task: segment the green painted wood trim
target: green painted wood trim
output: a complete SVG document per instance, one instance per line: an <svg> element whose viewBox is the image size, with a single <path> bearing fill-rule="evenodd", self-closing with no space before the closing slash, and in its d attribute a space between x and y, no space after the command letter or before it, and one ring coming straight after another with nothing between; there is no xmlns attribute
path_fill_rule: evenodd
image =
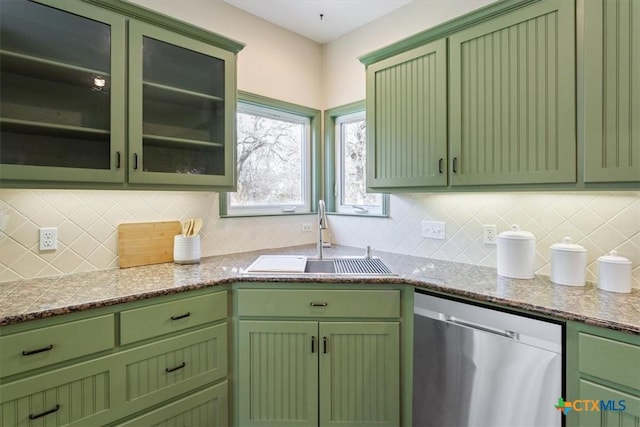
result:
<svg viewBox="0 0 640 427"><path fill-rule="evenodd" d="M497 16L527 5L542 0L503 0L491 4L457 18L451 20L372 52L359 57L360 62L367 66L379 61L409 50L413 49L422 45L445 37L461 30Z"/></svg>
<svg viewBox="0 0 640 427"><path fill-rule="evenodd" d="M87 3L94 4L99 6L127 16L134 19L152 24L184 35L191 38L197 39L235 53L237 53L244 48L245 44L206 30L188 23L131 3L118 0L81 0Z"/></svg>

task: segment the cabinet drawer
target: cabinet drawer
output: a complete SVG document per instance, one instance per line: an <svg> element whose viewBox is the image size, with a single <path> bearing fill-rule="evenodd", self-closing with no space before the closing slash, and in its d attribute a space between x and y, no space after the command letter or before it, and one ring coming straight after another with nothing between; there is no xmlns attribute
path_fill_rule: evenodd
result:
<svg viewBox="0 0 640 427"><path fill-rule="evenodd" d="M238 316L307 317L394 318L400 317L400 290L281 290L259 289L239 289L238 294Z"/></svg>
<svg viewBox="0 0 640 427"><path fill-rule="evenodd" d="M92 361L78 364L0 386L0 427L27 426L52 426L75 425L80 426L101 425L109 421L116 401L113 370L113 361L111 355Z"/></svg>
<svg viewBox="0 0 640 427"><path fill-rule="evenodd" d="M638 361L640 361L640 346L612 340L584 333L579 333L578 339L579 349L579 370L584 373L608 380L629 387L640 390L640 369L638 369Z"/></svg>
<svg viewBox="0 0 640 427"><path fill-rule="evenodd" d="M224 382L196 393L143 415L139 417L118 425L122 427L126 426L130 427L145 426L180 426L185 425L215 427L228 427L228 384L225 380Z"/></svg>
<svg viewBox="0 0 640 427"><path fill-rule="evenodd" d="M102 316L38 329L0 337L0 377L4 377L22 372L105 350L113 348L115 340L115 330L113 314Z"/></svg>
<svg viewBox="0 0 640 427"><path fill-rule="evenodd" d="M122 367L125 380L124 396L128 413L133 413L172 397L179 395L227 376L227 322L138 347L120 354L118 359Z"/></svg>
<svg viewBox="0 0 640 427"><path fill-rule="evenodd" d="M214 294L200 296L124 311L120 315L120 332L121 346L138 341L208 323L227 317L227 292L219 292Z"/></svg>

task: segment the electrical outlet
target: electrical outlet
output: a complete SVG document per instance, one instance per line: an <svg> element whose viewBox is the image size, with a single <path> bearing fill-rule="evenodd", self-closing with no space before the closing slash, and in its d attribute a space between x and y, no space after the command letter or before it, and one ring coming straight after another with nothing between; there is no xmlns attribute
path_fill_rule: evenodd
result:
<svg viewBox="0 0 640 427"><path fill-rule="evenodd" d="M47 228L40 228L39 231L40 238L39 239L39 249L42 251L53 250L57 249L57 227L49 227Z"/></svg>
<svg viewBox="0 0 640 427"><path fill-rule="evenodd" d="M483 224L484 238L484 243L487 244L495 245L496 244L497 234L497 229L496 225L491 225L485 224L484 226Z"/></svg>
<svg viewBox="0 0 640 427"><path fill-rule="evenodd" d="M446 239L445 224L444 222L434 221L422 221L421 226L421 233L422 237L426 238L444 240Z"/></svg>
<svg viewBox="0 0 640 427"><path fill-rule="evenodd" d="M304 223L302 224L301 225L301 232L311 232L312 230L312 224L310 223Z"/></svg>

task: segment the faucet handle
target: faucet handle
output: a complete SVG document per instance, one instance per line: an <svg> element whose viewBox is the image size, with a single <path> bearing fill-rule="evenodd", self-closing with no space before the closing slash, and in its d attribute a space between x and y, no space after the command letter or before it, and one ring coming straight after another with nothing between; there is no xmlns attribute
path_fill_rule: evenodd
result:
<svg viewBox="0 0 640 427"><path fill-rule="evenodd" d="M372 248L368 245L367 245L365 249L365 253L364 254L365 258L366 258L370 259L371 257Z"/></svg>

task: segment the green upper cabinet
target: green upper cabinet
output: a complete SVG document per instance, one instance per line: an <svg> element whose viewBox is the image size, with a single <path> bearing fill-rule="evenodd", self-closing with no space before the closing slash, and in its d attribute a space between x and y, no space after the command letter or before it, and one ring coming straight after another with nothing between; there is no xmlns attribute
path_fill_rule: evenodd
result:
<svg viewBox="0 0 640 427"><path fill-rule="evenodd" d="M233 189L235 184L235 151L234 130L236 103L236 54L244 45L120 0L2 0L0 7L0 127L2 143L0 147L0 180L3 186L25 187L138 188Z"/></svg>
<svg viewBox="0 0 640 427"><path fill-rule="evenodd" d="M640 2L633 0L590 0L584 2L584 98L585 182L629 182L640 181L640 95Z"/></svg>
<svg viewBox="0 0 640 427"><path fill-rule="evenodd" d="M544 0L521 8L465 29L450 36L449 65L450 80L449 117L450 156L452 185L536 184L549 183L576 183L576 170L575 33L575 6L572 0Z"/></svg>
<svg viewBox="0 0 640 427"><path fill-rule="evenodd" d="M129 181L133 183L158 184L208 185L230 188L234 186L235 154L233 141L236 103L235 70L235 54L208 44L175 33L167 30L132 20L129 24L129 94L130 110L129 133L130 152L129 165Z"/></svg>
<svg viewBox="0 0 640 427"><path fill-rule="evenodd" d="M367 186L372 189L405 188L443 186L447 184L446 166L447 160L446 107L447 103L446 84L446 40L442 39L367 66L367 173Z"/></svg>
<svg viewBox="0 0 640 427"><path fill-rule="evenodd" d="M0 180L79 182L124 182L125 132L125 66L125 17L85 3L70 1L65 2L42 0L38 3L26 0L9 0L0 4L0 140Z"/></svg>

